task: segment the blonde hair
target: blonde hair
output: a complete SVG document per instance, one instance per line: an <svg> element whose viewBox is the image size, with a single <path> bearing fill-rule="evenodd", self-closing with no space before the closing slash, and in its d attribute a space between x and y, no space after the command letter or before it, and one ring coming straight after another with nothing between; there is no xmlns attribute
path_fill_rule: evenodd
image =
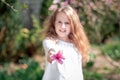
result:
<svg viewBox="0 0 120 80"><path fill-rule="evenodd" d="M71 33L69 34L69 38L75 45L79 52L80 54L81 52L83 61L88 61L89 57L88 52L89 54L90 46L90 45L87 37L83 28L83 27L80 22L78 14L76 12L72 7L68 6L64 6L64 7L57 9L55 12L50 18L46 31L46 36L51 38L55 39L57 35L55 31L55 23L56 17L59 12L64 12L67 16L71 24Z"/></svg>

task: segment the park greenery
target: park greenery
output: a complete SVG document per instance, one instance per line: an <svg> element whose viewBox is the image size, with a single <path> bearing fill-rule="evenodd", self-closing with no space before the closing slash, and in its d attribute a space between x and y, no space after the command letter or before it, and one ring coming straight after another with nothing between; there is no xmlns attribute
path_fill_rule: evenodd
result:
<svg viewBox="0 0 120 80"><path fill-rule="evenodd" d="M0 80L41 80L44 71L45 70L41 69L40 64L32 59L33 56L37 54L44 55L42 47L42 40L44 37L43 30L44 32L44 23L47 18L51 15L54 10L55 9L60 6L68 5L68 4L75 8L80 18L82 24L85 29L90 41L91 45L91 47L98 48L99 46L99 51L100 49L102 55L109 57L112 61L117 62L115 63L120 62L120 4L119 6L120 2L119 0L43 0L43 2L39 5L42 5L40 9L40 16L39 20L33 15L31 15L33 28L29 29L23 25L20 10L22 10L22 8L26 8L28 6L25 4L21 4L16 0L1 0L0 3ZM112 76L108 74L102 74L98 73L94 70L92 68L94 64L94 60L97 56L96 57L92 51L91 52L91 59L84 68L84 70L85 80L108 80L106 76ZM27 66L26 68L22 67L13 72L9 72L9 67L11 62L16 63L14 64L21 65L26 64ZM120 74L120 67L116 66L114 67L118 70L114 69L111 71L117 71L113 73ZM52 7L52 8L49 7L53 6Z"/></svg>

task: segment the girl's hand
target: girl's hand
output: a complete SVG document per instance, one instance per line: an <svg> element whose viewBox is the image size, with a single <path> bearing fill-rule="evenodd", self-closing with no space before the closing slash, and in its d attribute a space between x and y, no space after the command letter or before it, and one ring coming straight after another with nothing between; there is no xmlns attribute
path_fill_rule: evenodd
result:
<svg viewBox="0 0 120 80"><path fill-rule="evenodd" d="M49 63L52 63L53 60L51 59L51 55L54 54L52 53L56 51L52 48L48 51L47 60Z"/></svg>

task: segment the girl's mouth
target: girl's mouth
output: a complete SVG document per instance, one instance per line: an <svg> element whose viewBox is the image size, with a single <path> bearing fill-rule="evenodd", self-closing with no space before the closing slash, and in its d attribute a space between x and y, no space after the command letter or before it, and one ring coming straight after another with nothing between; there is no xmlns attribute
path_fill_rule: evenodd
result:
<svg viewBox="0 0 120 80"><path fill-rule="evenodd" d="M65 33L67 31L65 30L59 30L60 32Z"/></svg>

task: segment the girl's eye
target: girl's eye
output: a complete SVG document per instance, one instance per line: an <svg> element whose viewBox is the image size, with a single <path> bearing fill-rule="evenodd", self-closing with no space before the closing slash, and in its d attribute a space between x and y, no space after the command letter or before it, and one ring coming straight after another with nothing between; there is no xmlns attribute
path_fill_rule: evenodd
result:
<svg viewBox="0 0 120 80"><path fill-rule="evenodd" d="M70 22L66 22L64 23L68 25L69 23Z"/></svg>
<svg viewBox="0 0 120 80"><path fill-rule="evenodd" d="M60 21L58 21L58 23L63 23Z"/></svg>

